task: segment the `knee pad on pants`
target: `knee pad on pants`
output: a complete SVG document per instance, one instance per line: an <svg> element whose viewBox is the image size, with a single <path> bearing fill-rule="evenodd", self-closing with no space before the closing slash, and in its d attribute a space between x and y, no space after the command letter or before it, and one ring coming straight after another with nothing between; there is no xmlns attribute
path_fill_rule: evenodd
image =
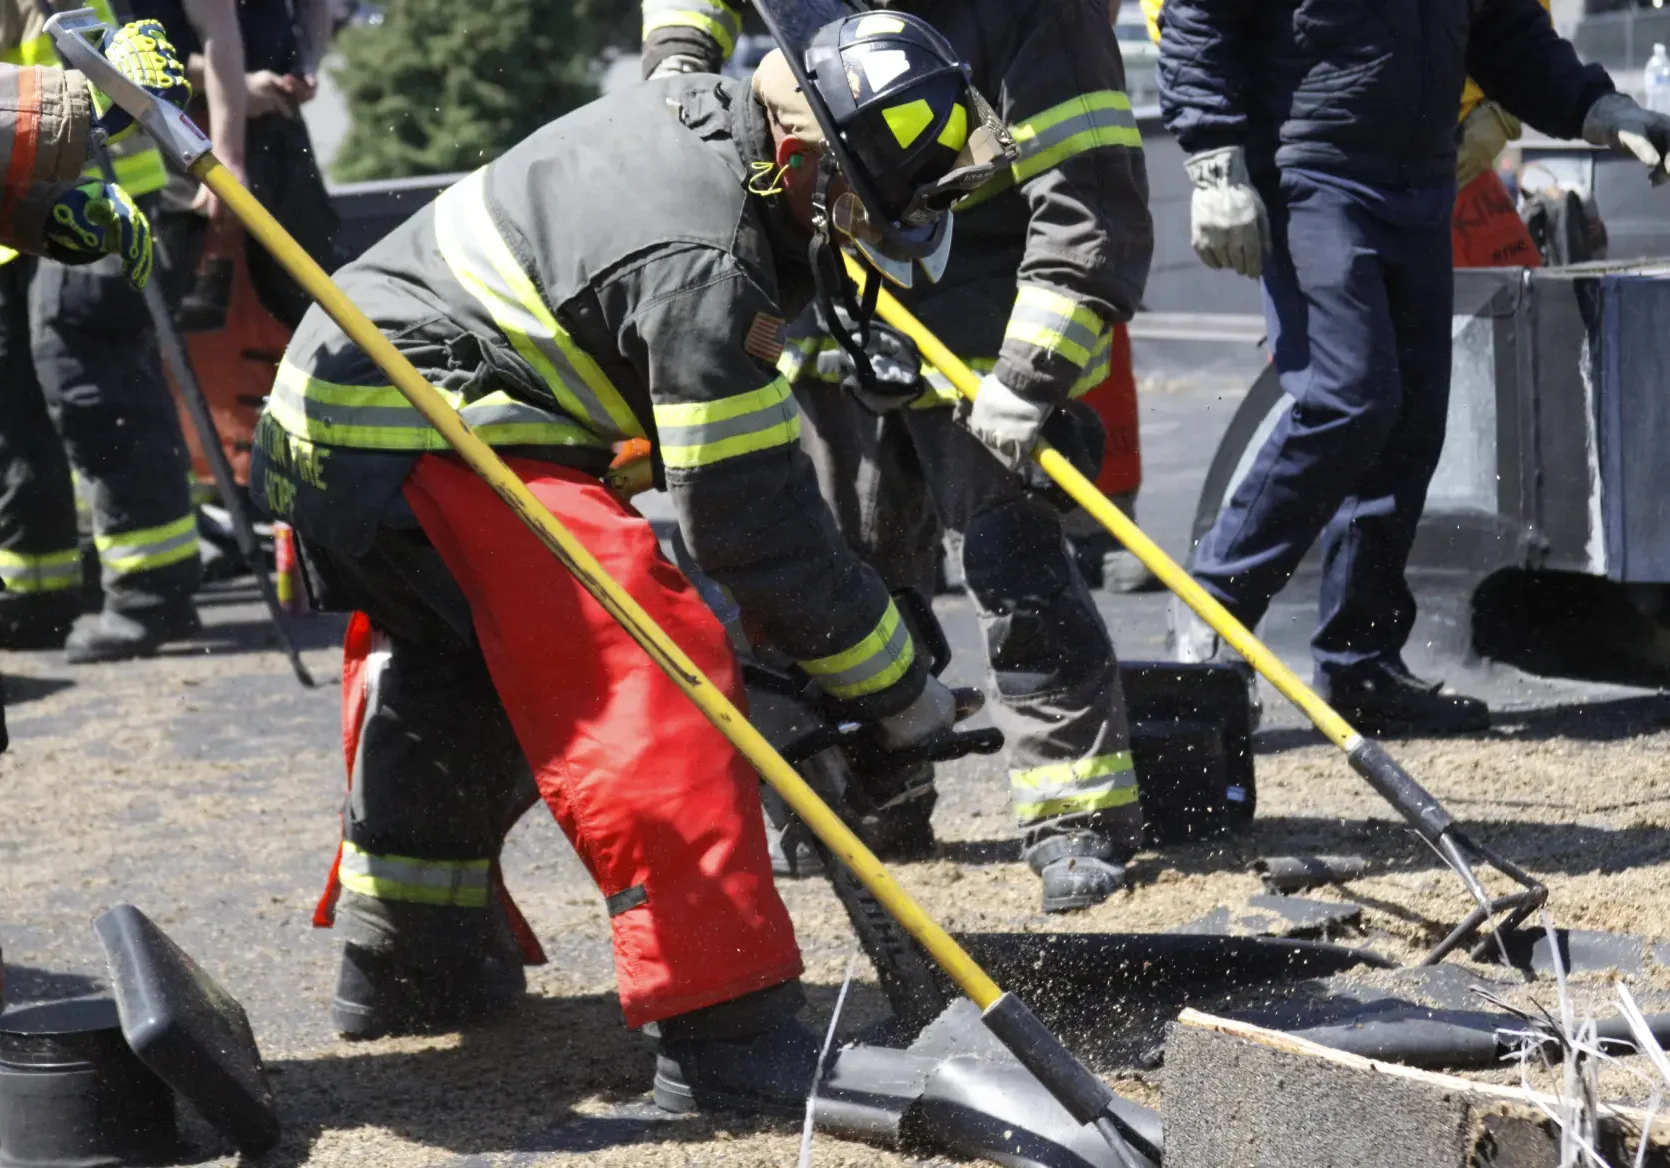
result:
<svg viewBox="0 0 1670 1168"><path fill-rule="evenodd" d="M1097 679L1107 668L1112 653L1104 625L1077 578L1065 548L1058 514L1038 501L1020 499L983 514L970 524L962 547L966 583L985 616L990 666L1002 697L1030 697L1076 689Z"/></svg>

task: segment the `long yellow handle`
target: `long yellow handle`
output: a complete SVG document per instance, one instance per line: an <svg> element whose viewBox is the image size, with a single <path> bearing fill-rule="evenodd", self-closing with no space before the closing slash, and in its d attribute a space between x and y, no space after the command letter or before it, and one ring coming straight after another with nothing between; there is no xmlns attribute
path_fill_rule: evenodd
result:
<svg viewBox="0 0 1670 1168"><path fill-rule="evenodd" d="M1032 456L1045 473L1204 620L1250 664L1308 716L1318 729L1339 747L1348 751L1361 738L1357 731L1153 541L1059 451L1040 440ZM880 293L877 312L885 322L911 339L924 359L942 373L964 397L975 398L981 378L943 344L885 288ZM846 260L849 276L862 287L867 274L847 255Z"/></svg>
<svg viewBox="0 0 1670 1168"><path fill-rule="evenodd" d="M386 373L397 388L477 474L486 481L609 614L619 622L798 815L983 1011L1001 996L1001 990L949 934L930 917L869 850L619 584L611 578L577 538L536 500L519 478L469 428L441 396L211 152L192 165L191 173L209 187L358 346Z"/></svg>

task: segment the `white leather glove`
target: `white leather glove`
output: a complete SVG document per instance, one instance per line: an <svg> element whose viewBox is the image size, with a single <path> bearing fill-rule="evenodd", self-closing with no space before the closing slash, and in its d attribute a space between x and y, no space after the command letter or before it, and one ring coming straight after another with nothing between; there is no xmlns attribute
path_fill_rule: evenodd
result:
<svg viewBox="0 0 1670 1168"><path fill-rule="evenodd" d="M1194 188L1191 204L1191 244L1205 265L1214 269L1228 268L1253 279L1261 274L1262 258L1269 234L1266 209L1247 172L1243 148L1225 147L1188 156L1185 165Z"/></svg>
<svg viewBox="0 0 1670 1168"><path fill-rule="evenodd" d="M708 66L701 58L686 54L671 54L658 63L646 80L655 80L683 74L700 73L708 71Z"/></svg>
<svg viewBox="0 0 1670 1168"><path fill-rule="evenodd" d="M1583 126L1583 138L1592 144L1632 154L1648 169L1651 182L1656 186L1670 180L1666 167L1670 152L1670 117L1645 109L1623 93L1612 93L1599 98L1588 111Z"/></svg>
<svg viewBox="0 0 1670 1168"><path fill-rule="evenodd" d="M964 399L958 406L958 418L973 435L989 448L1010 471L1018 473L1029 465L1031 453L1052 407L1026 400L1007 387L992 373L983 378L974 402L970 404Z"/></svg>
<svg viewBox="0 0 1670 1168"><path fill-rule="evenodd" d="M1457 165L1457 189L1464 188L1486 171L1491 169L1509 142L1520 137L1523 128L1519 120L1491 101L1479 102L1461 123L1458 134Z"/></svg>
<svg viewBox="0 0 1670 1168"><path fill-rule="evenodd" d="M956 704L953 692L936 678L930 676L922 693L905 709L877 721L878 739L883 748L890 751L905 750L952 728L956 718Z"/></svg>

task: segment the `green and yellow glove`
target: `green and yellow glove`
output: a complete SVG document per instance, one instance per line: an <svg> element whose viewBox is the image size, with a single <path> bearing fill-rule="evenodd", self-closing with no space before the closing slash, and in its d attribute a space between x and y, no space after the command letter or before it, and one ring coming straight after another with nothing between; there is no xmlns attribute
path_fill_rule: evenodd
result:
<svg viewBox="0 0 1670 1168"><path fill-rule="evenodd" d="M130 23L115 33L105 47L106 58L129 80L159 99L184 109L191 99L191 88L184 69L160 22L152 19ZM131 134L137 124L130 115L95 86L91 88L95 125L104 132L107 144Z"/></svg>
<svg viewBox="0 0 1670 1168"><path fill-rule="evenodd" d="M51 258L70 264L87 263L107 255L120 255L127 280L136 289L143 289L153 269L153 236L149 221L120 186L99 181L89 181L68 190L50 207L50 219L45 232Z"/></svg>

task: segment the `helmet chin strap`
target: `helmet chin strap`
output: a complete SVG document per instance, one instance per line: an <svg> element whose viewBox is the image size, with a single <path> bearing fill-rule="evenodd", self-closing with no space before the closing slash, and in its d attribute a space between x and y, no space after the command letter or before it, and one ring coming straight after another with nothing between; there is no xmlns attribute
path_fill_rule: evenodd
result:
<svg viewBox="0 0 1670 1168"><path fill-rule="evenodd" d="M879 296L882 278L860 248L856 249L858 261L867 273L862 299L856 297L841 262L827 194L837 169L826 152L820 161L818 177L812 200L813 228L808 254L816 291L816 306L820 325L852 359L857 383L867 392L876 392L877 379L868 355L869 331ZM846 328L837 307L855 324L856 330Z"/></svg>

